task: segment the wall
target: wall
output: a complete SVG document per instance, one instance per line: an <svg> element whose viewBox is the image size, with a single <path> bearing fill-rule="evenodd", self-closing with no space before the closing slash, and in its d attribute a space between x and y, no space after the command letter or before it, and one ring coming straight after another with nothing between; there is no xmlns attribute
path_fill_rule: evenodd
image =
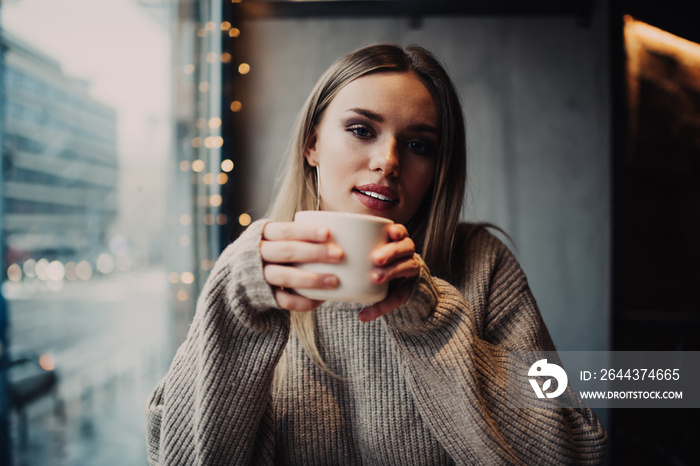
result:
<svg viewBox="0 0 700 466"><path fill-rule="evenodd" d="M517 252L545 320L560 350L608 350L610 278L610 122L606 26L603 13L597 12L590 24L581 27L575 18L460 17L450 18L425 18L419 28L412 28L408 19L281 19L250 20L241 24L240 60L251 64L251 72L239 80L238 94L244 106L241 115L245 125L243 178L251 180L252 218L262 217L270 201L273 185L295 116L318 77L334 59L358 47L376 42L419 43L443 58L462 94L467 118L470 165L470 181L465 219L490 221L504 228L516 242Z"/></svg>

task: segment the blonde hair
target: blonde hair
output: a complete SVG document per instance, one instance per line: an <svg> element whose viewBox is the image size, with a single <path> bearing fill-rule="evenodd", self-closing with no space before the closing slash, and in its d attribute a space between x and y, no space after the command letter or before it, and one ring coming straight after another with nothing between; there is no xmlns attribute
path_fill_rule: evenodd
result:
<svg viewBox="0 0 700 466"><path fill-rule="evenodd" d="M455 245L466 185L466 143L464 119L460 102L452 82L442 65L430 52L420 46L412 45L405 48L388 44L379 44L361 48L337 60L320 78L307 99L297 119L288 153L284 175L268 217L277 221L291 221L298 210L314 210L318 194L315 168L309 165L304 155L308 142L328 105L343 87L353 80L371 73L381 71L414 72L437 98L441 115L439 143L434 180L414 217L406 225L419 253L435 275L447 278L459 275L458 265L452 262L452 253ZM316 365L325 372L332 374L319 353L315 329L314 312L291 312L292 327L305 351Z"/></svg>

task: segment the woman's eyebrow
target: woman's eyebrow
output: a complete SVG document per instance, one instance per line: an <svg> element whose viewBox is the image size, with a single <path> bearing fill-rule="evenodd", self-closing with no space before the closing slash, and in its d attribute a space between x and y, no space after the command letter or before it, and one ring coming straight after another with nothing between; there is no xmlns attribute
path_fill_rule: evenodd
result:
<svg viewBox="0 0 700 466"><path fill-rule="evenodd" d="M417 125L412 125L408 128L412 131L419 132L425 132L434 133L434 134L439 136L440 135L440 131L435 126L428 124L415 124Z"/></svg>
<svg viewBox="0 0 700 466"><path fill-rule="evenodd" d="M348 112L352 112L366 117L370 119L379 123L384 123L384 117L370 110L362 108L351 108L346 110ZM437 135L441 135L439 129L432 125L419 123L420 124L411 125L409 128L410 130L418 132L426 132L433 133Z"/></svg>
<svg viewBox="0 0 700 466"><path fill-rule="evenodd" d="M374 121L381 123L384 121L384 118L380 115L376 113L366 109L360 108L351 108L346 111L351 112L353 112L364 116Z"/></svg>

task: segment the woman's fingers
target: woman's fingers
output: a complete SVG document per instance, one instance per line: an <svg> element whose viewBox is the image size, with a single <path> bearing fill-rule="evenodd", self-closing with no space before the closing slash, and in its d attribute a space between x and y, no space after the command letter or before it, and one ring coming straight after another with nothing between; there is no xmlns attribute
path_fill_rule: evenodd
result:
<svg viewBox="0 0 700 466"><path fill-rule="evenodd" d="M420 268L420 262L415 253L415 244L409 236L404 226L399 224L394 224L388 231L390 242L376 249L372 253L372 261L376 267L373 271L371 277L372 281L378 284L390 281L399 278L409 278L418 275Z"/></svg>
<svg viewBox="0 0 700 466"><path fill-rule="evenodd" d="M410 237L407 236L400 239L389 242L377 248L372 252L371 257L373 264L377 266L382 267L395 261L409 257L412 257L415 251L415 245Z"/></svg>
<svg viewBox="0 0 700 466"><path fill-rule="evenodd" d="M391 289L389 294L384 300L367 307L358 314L359 319L363 322L368 322L392 311L405 303L409 296L411 291L412 281L408 280Z"/></svg>
<svg viewBox="0 0 700 466"><path fill-rule="evenodd" d="M379 284L400 278L409 278L417 276L420 273L421 263L414 255L408 258L394 262L387 266L374 269L371 274L371 279L374 283Z"/></svg>
<svg viewBox="0 0 700 466"><path fill-rule="evenodd" d="M343 256L343 251L338 245L326 243L330 236L328 228L292 222L270 222L264 227L260 248L261 256L264 262L282 264L316 262L339 262Z"/></svg>
<svg viewBox="0 0 700 466"><path fill-rule="evenodd" d="M265 225L262 234L263 240L278 241L287 241L291 240L296 241L325 242L330 238L330 232L327 228L308 224L293 222L270 222Z"/></svg>
<svg viewBox="0 0 700 466"><path fill-rule="evenodd" d="M321 262L337 262L341 260L343 256L343 252L341 248L334 244L323 244L300 241L291 241L287 240L275 241L268 241L262 240L260 247L260 251L263 261L271 263L283 264L294 263Z"/></svg>
<svg viewBox="0 0 700 466"><path fill-rule="evenodd" d="M272 264L268 264L263 267L263 273L266 280L272 287L274 297L279 307L286 310L303 312L310 311L320 306L323 301L312 300L304 297L296 293L293 289L332 289L338 286L339 282L336 276L328 274L318 274L301 270L295 267Z"/></svg>
<svg viewBox="0 0 700 466"><path fill-rule="evenodd" d="M291 290L275 287L273 293L279 307L287 310L301 312L307 312L315 309L321 305L323 301L312 300L291 292Z"/></svg>
<svg viewBox="0 0 700 466"><path fill-rule="evenodd" d="M264 278L269 284L274 286L294 289L298 288L303 289L332 289L338 286L339 281L335 275L329 274L319 274L303 270L296 267L273 264L268 264L263 267Z"/></svg>

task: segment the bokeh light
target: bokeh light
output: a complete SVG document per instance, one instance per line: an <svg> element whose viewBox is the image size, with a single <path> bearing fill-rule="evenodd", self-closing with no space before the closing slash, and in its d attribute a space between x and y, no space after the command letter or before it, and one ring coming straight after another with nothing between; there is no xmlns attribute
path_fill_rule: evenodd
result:
<svg viewBox="0 0 700 466"><path fill-rule="evenodd" d="M98 258L96 262L96 267L99 272L103 274L109 274L114 271L115 265L114 259L111 255L107 253L102 253Z"/></svg>
<svg viewBox="0 0 700 466"><path fill-rule="evenodd" d="M48 280L55 281L60 281L64 279L65 275L65 268L63 264L59 261L52 261L47 267L46 271Z"/></svg>
<svg viewBox="0 0 700 466"><path fill-rule="evenodd" d="M243 75L245 75L249 73L251 68L249 64L245 63L241 63L238 68L239 73Z"/></svg>
<svg viewBox="0 0 700 466"><path fill-rule="evenodd" d="M18 282L22 280L22 269L18 264L14 263L8 267L7 274L9 280L13 282Z"/></svg>
<svg viewBox="0 0 700 466"><path fill-rule="evenodd" d="M65 264L65 278L70 281L74 281L78 279L77 269L77 265L74 261L70 261Z"/></svg>
<svg viewBox="0 0 700 466"><path fill-rule="evenodd" d="M229 159L226 159L221 162L221 170L228 173L228 172L232 171L234 167L234 163Z"/></svg>
<svg viewBox="0 0 700 466"><path fill-rule="evenodd" d="M180 275L180 279L182 283L187 284L192 284L194 281L194 277L193 273L189 272L184 272Z"/></svg>
<svg viewBox="0 0 700 466"><path fill-rule="evenodd" d="M249 214L245 213L244 213L239 216L239 224L243 226L248 226L251 222L252 220Z"/></svg>
<svg viewBox="0 0 700 466"><path fill-rule="evenodd" d="M35 269L37 278L38 278L43 281L48 280L48 276L47 271L49 263L47 259L43 258L36 262L36 266Z"/></svg>
<svg viewBox="0 0 700 466"><path fill-rule="evenodd" d="M86 281L91 279L93 275L93 271L92 266L88 261L82 261L78 263L76 269L77 277L81 280Z"/></svg>
<svg viewBox="0 0 700 466"><path fill-rule="evenodd" d="M203 171L205 167L205 164L203 160L197 159L192 162L192 170L197 173L199 173Z"/></svg>
<svg viewBox="0 0 700 466"><path fill-rule="evenodd" d="M49 371L54 369L55 367L55 361L54 356L48 353L44 353L46 354L42 354L39 358L39 364L42 369Z"/></svg>
<svg viewBox="0 0 700 466"><path fill-rule="evenodd" d="M32 278L36 277L36 266L37 262L33 259L29 258L31 259L26 260L23 265L23 270L26 277Z"/></svg>

